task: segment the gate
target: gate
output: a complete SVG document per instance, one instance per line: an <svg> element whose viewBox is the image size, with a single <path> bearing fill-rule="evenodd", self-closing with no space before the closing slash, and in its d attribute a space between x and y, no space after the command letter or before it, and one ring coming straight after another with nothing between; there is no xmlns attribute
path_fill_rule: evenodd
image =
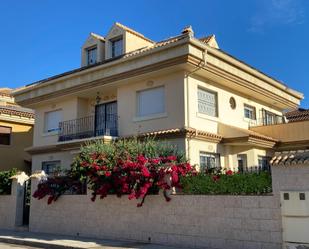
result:
<svg viewBox="0 0 309 249"><path fill-rule="evenodd" d="M24 190L23 207L23 226L28 226L29 224L30 208L31 190L31 178L24 183Z"/></svg>

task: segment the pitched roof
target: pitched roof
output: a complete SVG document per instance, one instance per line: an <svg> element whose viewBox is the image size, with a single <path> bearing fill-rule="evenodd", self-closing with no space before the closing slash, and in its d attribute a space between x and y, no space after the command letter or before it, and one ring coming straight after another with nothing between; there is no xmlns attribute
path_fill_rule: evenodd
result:
<svg viewBox="0 0 309 249"><path fill-rule="evenodd" d="M34 119L35 116L33 111L31 109L19 107L7 106L0 106L0 115L3 114L8 115L12 115L22 117L33 119Z"/></svg>
<svg viewBox="0 0 309 249"><path fill-rule="evenodd" d="M152 136L160 138L161 137L167 137L172 136L170 137L181 136L186 136L192 138L202 139L219 143L222 139L222 136L218 134L211 133L206 131L199 130L192 128L175 128L173 129L159 130L157 131L142 133L137 136L140 137L147 137ZM135 137L135 135L131 135L124 138L132 137Z"/></svg>
<svg viewBox="0 0 309 249"><path fill-rule="evenodd" d="M206 36L198 39L201 41L207 44L212 38L213 37L214 37L213 33L212 35Z"/></svg>
<svg viewBox="0 0 309 249"><path fill-rule="evenodd" d="M159 47L165 46L169 44L174 43L187 37L189 36L187 34L184 34L173 37L167 39L153 44L152 46L148 47L141 48L127 53L123 55L113 58L107 59L101 62L94 64L82 67L75 69L56 75L28 84L25 87L31 86L32 85L41 84L49 81L55 79L78 72L104 64L117 60L117 59L129 57L133 56L138 55L147 51L152 50ZM17 91L23 89L24 87L14 90Z"/></svg>
<svg viewBox="0 0 309 249"><path fill-rule="evenodd" d="M102 41L105 41L105 38L102 36L92 32L91 31L90 35Z"/></svg>
<svg viewBox="0 0 309 249"><path fill-rule="evenodd" d="M129 32L147 41L152 43L156 43L150 39L146 37L142 34L122 24L118 22L116 22L115 25L127 31L128 32Z"/></svg>
<svg viewBox="0 0 309 249"><path fill-rule="evenodd" d="M12 97L11 93L12 91L12 89L8 88L0 88L0 96L8 97Z"/></svg>
<svg viewBox="0 0 309 249"><path fill-rule="evenodd" d="M286 166L293 165L308 164L309 167L309 150L301 150L299 151L290 151L276 152L273 158L271 159L270 164L273 166Z"/></svg>
<svg viewBox="0 0 309 249"><path fill-rule="evenodd" d="M291 122L304 121L309 120L309 109L304 109L300 108L286 113L285 115L289 122Z"/></svg>

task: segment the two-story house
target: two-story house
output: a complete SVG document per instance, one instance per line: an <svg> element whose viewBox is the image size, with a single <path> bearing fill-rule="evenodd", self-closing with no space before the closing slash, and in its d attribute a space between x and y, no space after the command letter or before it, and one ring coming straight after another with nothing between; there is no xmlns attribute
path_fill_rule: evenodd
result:
<svg viewBox="0 0 309 249"><path fill-rule="evenodd" d="M32 146L33 133L34 117L34 113L32 110L20 107L15 103L14 98L11 94L12 89L6 88L0 88L0 171L5 170L9 170L15 168L22 171L31 172L31 156L25 152L25 148Z"/></svg>
<svg viewBox="0 0 309 249"><path fill-rule="evenodd" d="M303 95L230 55L220 49L214 35L202 38L196 38L191 27L185 28L181 34L159 42L152 41L141 34L119 23L115 23L105 37L91 33L82 47L80 68L36 82L19 89L14 94L18 104L35 110L36 116L33 147L26 149L33 157L33 170L43 170L50 172L59 165L69 167L73 157L79 151L80 145L89 140L98 139L109 141L113 138L120 137L154 135L176 145L185 152L191 163L198 164L201 168L210 167L223 167L235 169L243 167L262 166L267 164L267 159L271 154L277 140L249 129L251 126L283 122L282 114L284 110L297 108Z"/></svg>

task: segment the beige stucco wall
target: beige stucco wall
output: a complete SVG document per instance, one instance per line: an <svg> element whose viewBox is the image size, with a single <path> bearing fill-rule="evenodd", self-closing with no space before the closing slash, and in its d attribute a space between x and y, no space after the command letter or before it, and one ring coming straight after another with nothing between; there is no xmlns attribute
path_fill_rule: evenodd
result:
<svg viewBox="0 0 309 249"><path fill-rule="evenodd" d="M110 40L113 39L120 37L122 37L124 43L125 39L125 36L126 32L118 26L114 25L110 30L106 36L105 51L105 59L110 59L112 57L111 50L111 44ZM125 50L125 45L123 42L123 47ZM123 52L125 52L124 50Z"/></svg>
<svg viewBox="0 0 309 249"><path fill-rule="evenodd" d="M133 135L146 132L153 131L184 127L184 99L183 76L182 71L178 73L171 74L164 76L155 78L151 78L148 80L124 85L119 87L117 93L119 123L119 135L122 136ZM165 90L165 114L158 118L151 118L139 119L137 116L137 91L154 88L159 86L164 86Z"/></svg>
<svg viewBox="0 0 309 249"><path fill-rule="evenodd" d="M194 139L187 139L187 146L189 146L189 149L187 149L187 154L190 161L192 165L197 165L197 169L199 169L200 157L200 152L218 153L220 154L221 168L231 169L237 171L238 169L238 165L237 154L247 154L247 167L254 167L258 166L258 156L271 156L273 152L263 149L259 148L255 148L251 146L232 146L219 144L212 142L208 142L200 140Z"/></svg>
<svg viewBox="0 0 309 249"><path fill-rule="evenodd" d="M34 127L34 131L33 146L39 146L48 145L57 143L58 139L58 133L56 132L44 133L45 117L45 113L51 111L62 110L62 120L70 120L78 118L78 112L82 111L79 105L78 98L76 97L69 97L71 98L62 99L61 101L55 100L47 104L37 107L35 111L36 113L36 122Z"/></svg>
<svg viewBox="0 0 309 249"><path fill-rule="evenodd" d="M56 161L60 160L61 162L61 168L65 169L69 169L74 157L77 155L78 151L66 151L64 152L59 152L42 154L34 155L32 157L32 172L38 171L42 170L42 162L51 161Z"/></svg>
<svg viewBox="0 0 309 249"><path fill-rule="evenodd" d="M148 47L152 45L154 45L148 41L137 36L129 32L126 32L125 35L125 53L126 53L137 50L138 49Z"/></svg>
<svg viewBox="0 0 309 249"><path fill-rule="evenodd" d="M195 139L191 139L187 138L187 144L188 150L187 148L188 158L190 161L191 165L196 165L197 169L199 169L200 157L200 152L220 153L220 158L222 168L223 167L225 167L224 151L224 147L223 146L216 143L199 140Z"/></svg>
<svg viewBox="0 0 309 249"><path fill-rule="evenodd" d="M96 46L97 48L97 62L103 62L101 61L105 60L105 42L102 41L96 38L90 34L89 36L83 45L81 49L81 66L87 66L88 64L87 51L88 49Z"/></svg>
<svg viewBox="0 0 309 249"><path fill-rule="evenodd" d="M214 248L220 249L233 248L268 248L277 249L281 248L281 227L279 202L272 196L192 196L184 195L172 196L171 202L166 202L163 196L147 196L144 206L140 208L136 208L136 201L129 201L125 195L121 199L111 195L105 199L94 202L90 201L91 196L89 192L87 196L61 196L57 202L47 206L46 199L40 200L32 199L30 222L30 232L37 232L76 235L89 237L127 239L148 242L149 237L153 243L174 245L179 247Z"/></svg>
<svg viewBox="0 0 309 249"><path fill-rule="evenodd" d="M190 120L188 121L190 126L197 129L208 131L214 133L218 133L218 122L237 127L248 129L250 122L255 123L255 121L249 120L244 117L244 104L247 104L256 107L256 116L258 121L261 117L260 116L260 110L263 108L276 114L281 115L281 112L254 99L254 96L248 96L242 95L234 91L219 85L219 84L205 78L199 78L188 77L188 88L187 92L189 101L189 114ZM215 92L217 93L218 103L218 117L212 117L198 112L198 99L197 95L198 87ZM236 101L236 106L235 110L231 109L229 101L230 97L234 97Z"/></svg>
<svg viewBox="0 0 309 249"><path fill-rule="evenodd" d="M10 122L4 121L0 121L0 126L12 127L11 140L11 145L0 145L0 170L8 170L14 168L16 168L22 171L30 171L29 165L25 164L25 160L30 161L31 159L30 155L23 150L32 145L33 131L33 126L28 124L21 124Z"/></svg>

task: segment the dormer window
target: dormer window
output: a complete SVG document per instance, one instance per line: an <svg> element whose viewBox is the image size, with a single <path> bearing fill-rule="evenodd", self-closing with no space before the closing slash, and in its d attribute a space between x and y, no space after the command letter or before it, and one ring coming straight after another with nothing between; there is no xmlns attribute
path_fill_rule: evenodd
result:
<svg viewBox="0 0 309 249"><path fill-rule="evenodd" d="M119 56L123 54L123 41L122 37L119 38L111 40L111 54L112 58L115 57Z"/></svg>
<svg viewBox="0 0 309 249"><path fill-rule="evenodd" d="M96 46L88 49L87 50L87 65L92 65L96 63L97 63L97 48Z"/></svg>

